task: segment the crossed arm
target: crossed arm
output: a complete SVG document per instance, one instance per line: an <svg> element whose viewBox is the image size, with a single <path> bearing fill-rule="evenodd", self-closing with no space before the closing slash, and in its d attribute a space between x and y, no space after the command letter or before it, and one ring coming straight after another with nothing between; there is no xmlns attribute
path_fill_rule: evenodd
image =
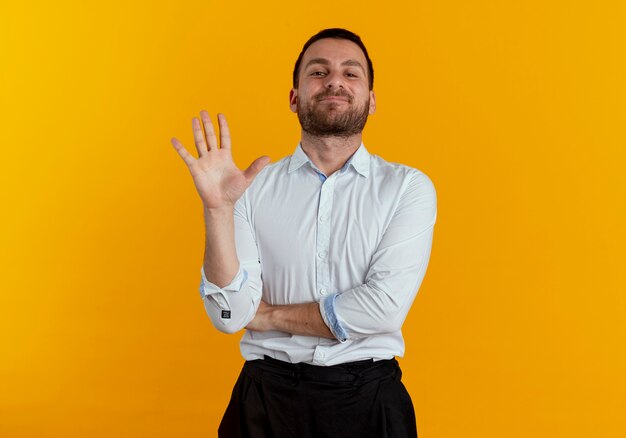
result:
<svg viewBox="0 0 626 438"><path fill-rule="evenodd" d="M320 312L320 308L318 303L310 303L272 306L261 301L254 318L245 328L255 331L266 331L275 330L300 335L330 338L335 338L323 319Z"/></svg>

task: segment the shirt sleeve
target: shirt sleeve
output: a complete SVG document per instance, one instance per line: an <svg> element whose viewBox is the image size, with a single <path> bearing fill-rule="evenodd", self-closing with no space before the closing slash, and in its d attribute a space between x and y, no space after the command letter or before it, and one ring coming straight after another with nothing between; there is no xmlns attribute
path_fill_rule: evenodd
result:
<svg viewBox="0 0 626 438"><path fill-rule="evenodd" d="M214 326L219 330L225 333L234 333L244 328L253 318L259 305L262 294L261 267L255 237L247 213L246 202L247 198L245 193L235 205L234 214L234 229L236 249L240 265L238 271L232 281L227 285L221 288L208 281L202 266L201 273L200 294L203 300L205 309Z"/></svg>
<svg viewBox="0 0 626 438"><path fill-rule="evenodd" d="M320 311L325 322L338 340L342 342L349 340L386 333L392 333L400 330L425 275L430 256L437 211L436 192L432 181L423 173L416 171L408 183L389 224L371 260L365 283L354 288L328 295L320 301Z"/></svg>

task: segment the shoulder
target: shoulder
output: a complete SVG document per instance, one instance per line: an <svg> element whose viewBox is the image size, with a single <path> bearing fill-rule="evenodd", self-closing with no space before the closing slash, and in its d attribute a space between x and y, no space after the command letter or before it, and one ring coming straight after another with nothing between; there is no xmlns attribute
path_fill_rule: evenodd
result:
<svg viewBox="0 0 626 438"><path fill-rule="evenodd" d="M269 164L264 167L255 178L252 183L249 189L262 186L281 177L282 176L287 174L290 161L291 155L284 157L277 161Z"/></svg>
<svg viewBox="0 0 626 438"><path fill-rule="evenodd" d="M392 182L401 186L401 190L405 192L418 192L424 195L436 197L436 192L434 184L431 178L424 172L416 168L403 164L391 162L387 161L380 157L372 154L370 162L371 164L371 172L373 177L385 183L390 183Z"/></svg>

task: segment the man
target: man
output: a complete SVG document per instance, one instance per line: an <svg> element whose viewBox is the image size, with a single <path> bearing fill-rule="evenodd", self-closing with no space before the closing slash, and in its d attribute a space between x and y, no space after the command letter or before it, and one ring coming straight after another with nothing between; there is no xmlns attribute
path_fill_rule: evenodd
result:
<svg viewBox="0 0 626 438"><path fill-rule="evenodd" d="M173 145L188 166L205 209L206 245L200 288L206 310L216 328L229 334L247 328L241 342L241 352L246 361L219 429L220 437L416 437L417 431L412 402L401 381L401 372L394 357L405 353L401 327L424 276L429 259L436 213L436 194L429 177L414 168L388 162L368 153L361 141L366 119L377 109L373 87L374 71L366 49L358 36L344 29L326 29L313 36L304 46L295 66L289 107L297 114L302 128L300 142L293 155L268 166L269 157L259 157L243 172L232 163L230 136L225 116L218 114L220 145L207 112L192 122L198 160L188 153L178 140L172 139Z"/></svg>

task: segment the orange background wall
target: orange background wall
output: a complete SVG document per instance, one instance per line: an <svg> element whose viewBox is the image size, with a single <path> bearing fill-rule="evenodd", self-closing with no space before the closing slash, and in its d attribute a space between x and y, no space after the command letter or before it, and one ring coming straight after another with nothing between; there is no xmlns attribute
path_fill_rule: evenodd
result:
<svg viewBox="0 0 626 438"><path fill-rule="evenodd" d="M176 135L193 151L190 120L203 108L229 116L237 163L243 166L265 153L275 160L293 151L299 139L298 121L288 108L291 68L305 39L324 27L344 26L362 35L375 63L378 113L369 120L364 141L371 152L421 169L431 177L438 191L439 213L430 268L404 328L408 351L401 363L416 408L420 437L626 437L626 256L626 61L626 8L622 1L439 1L312 3L198 1L25 2L3 1L0 11L1 166L0 437L202 437L214 434L241 365L237 336L216 333L204 311L198 292L203 246L202 208L186 168L168 141Z"/></svg>

